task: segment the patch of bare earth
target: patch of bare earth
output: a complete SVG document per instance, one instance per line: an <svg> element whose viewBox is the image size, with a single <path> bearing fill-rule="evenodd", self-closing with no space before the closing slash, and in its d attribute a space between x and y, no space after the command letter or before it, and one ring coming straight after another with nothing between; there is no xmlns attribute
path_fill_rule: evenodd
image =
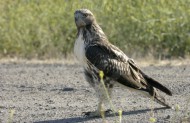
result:
<svg viewBox="0 0 190 123"><path fill-rule="evenodd" d="M38 61L18 61L0 61L0 122L4 123L10 121L10 112L13 111L13 122L22 122L53 123L97 123L102 122L102 118L87 118L83 117L82 112L91 111L95 110L97 107L98 100L95 95L93 90L85 80L83 76L83 68L73 62L62 62L52 61L46 62ZM115 109L123 111L122 122L132 123L136 122L143 123L148 123L150 118L152 103L154 104L154 116L157 120L158 123L169 122L179 122L183 121L190 122L188 118L190 117L190 95L190 64L186 61L178 61L156 65L153 64L143 65L143 62L138 61L138 65L142 63L142 69L149 75L160 81L164 85L171 89L173 93L172 97L163 94L169 103L175 107L178 103L180 109L177 111L170 109L163 109L162 106L136 93L116 86L113 92L113 102ZM106 117L107 122L111 123L117 121L119 121L117 116Z"/></svg>

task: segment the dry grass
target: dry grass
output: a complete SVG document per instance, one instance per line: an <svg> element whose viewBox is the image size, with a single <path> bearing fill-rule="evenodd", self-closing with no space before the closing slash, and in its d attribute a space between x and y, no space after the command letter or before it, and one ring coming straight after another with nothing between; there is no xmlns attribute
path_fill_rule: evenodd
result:
<svg viewBox="0 0 190 123"><path fill-rule="evenodd" d="M189 0L145 0L128 0L124 1L120 0L117 1L113 0L96 0L92 1L86 0L54 0L56 1L48 0L1 0L0 3L0 57L13 57L15 56L23 58L58 58L68 56L72 51L77 31L74 21L74 16L73 14L76 9L83 8L88 8L93 12L104 31L107 35L109 40L131 56L143 56L151 55L159 59L184 57L190 54L190 37L189 33L190 23L190 13Z"/></svg>

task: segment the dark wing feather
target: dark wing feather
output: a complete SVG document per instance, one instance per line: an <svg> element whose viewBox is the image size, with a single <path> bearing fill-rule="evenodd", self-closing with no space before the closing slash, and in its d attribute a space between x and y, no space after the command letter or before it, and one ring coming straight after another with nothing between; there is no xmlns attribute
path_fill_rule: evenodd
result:
<svg viewBox="0 0 190 123"><path fill-rule="evenodd" d="M151 78L142 72L132 59L128 59L125 55L124 57L125 54L116 47L112 45L96 44L97 45L92 45L86 48L86 52L85 54L89 62L94 65L98 69L103 71L105 75L113 79L126 86L137 89L142 89L149 92L150 90L150 88L155 87L169 95L172 95L171 91L155 80ZM119 51L119 55L118 53Z"/></svg>
<svg viewBox="0 0 190 123"><path fill-rule="evenodd" d="M93 46L89 46L86 50L86 56L88 60L91 63L98 69L103 71L105 75L121 83L122 84L132 88L136 88L137 89L142 88L146 88L147 83L144 80L140 73L131 66L128 61L130 59L125 59L124 56L120 55L116 55L118 54L114 51L118 51L118 49L111 50L116 47L112 46L110 49L110 47L106 47L105 45L91 45Z"/></svg>
<svg viewBox="0 0 190 123"><path fill-rule="evenodd" d="M133 60L129 60L129 64L137 71L139 71L148 84L162 91L171 96L172 96L172 92L167 88L161 84L157 81L150 77L140 70L136 64L135 64Z"/></svg>

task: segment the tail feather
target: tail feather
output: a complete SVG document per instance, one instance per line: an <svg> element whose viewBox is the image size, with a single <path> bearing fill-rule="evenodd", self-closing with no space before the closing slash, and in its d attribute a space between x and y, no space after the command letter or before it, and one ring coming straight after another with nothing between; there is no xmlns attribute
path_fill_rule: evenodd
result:
<svg viewBox="0 0 190 123"><path fill-rule="evenodd" d="M162 91L171 96L172 96L172 92L167 88L161 84L157 81L151 78L145 74L143 72L143 76L147 82L147 83L156 88Z"/></svg>

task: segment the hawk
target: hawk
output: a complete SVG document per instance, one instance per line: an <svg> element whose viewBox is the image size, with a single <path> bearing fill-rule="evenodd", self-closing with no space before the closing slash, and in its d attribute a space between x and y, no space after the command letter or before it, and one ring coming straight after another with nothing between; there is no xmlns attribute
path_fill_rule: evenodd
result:
<svg viewBox="0 0 190 123"><path fill-rule="evenodd" d="M154 79L145 74L137 65L136 63L117 47L110 43L107 38L105 34L101 28L98 24L93 14L90 10L86 9L80 9L76 10L74 14L76 26L78 31L76 40L74 46L74 53L78 60L84 68L84 73L86 79L89 83L95 90L99 99L98 109L94 112L87 112L86 115L93 116L100 116L100 111L107 100L105 96L102 91L102 85L100 84L100 80L99 71L103 71L104 75L103 80L110 97L111 96L111 92L115 84L119 83L119 84L129 88L133 90L139 91L142 93L146 93L150 97L154 97L154 100L160 104L166 107L171 108L167 103L163 97L159 94L158 90L162 91L168 95L172 96L171 91L167 88Z"/></svg>

